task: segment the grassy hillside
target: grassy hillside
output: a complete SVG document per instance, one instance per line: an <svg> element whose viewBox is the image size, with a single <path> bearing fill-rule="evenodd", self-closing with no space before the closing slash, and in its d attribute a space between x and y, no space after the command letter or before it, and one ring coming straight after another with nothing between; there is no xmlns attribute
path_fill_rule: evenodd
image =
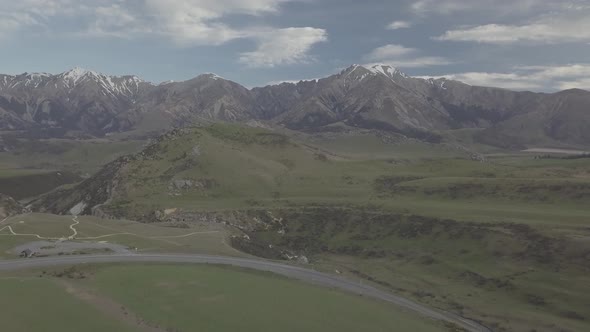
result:
<svg viewBox="0 0 590 332"><path fill-rule="evenodd" d="M8 151L0 152L0 175L3 170L18 169L45 170L56 170L69 171L81 175L90 175L94 173L103 165L122 155L135 152L143 146L145 141L133 140L116 140L102 139L84 140L62 139L46 139L32 140L16 139L11 141Z"/></svg>
<svg viewBox="0 0 590 332"><path fill-rule="evenodd" d="M298 210L273 210L271 216L261 211L256 218L263 222L244 238L233 238L234 246L257 255L275 259L284 258L286 254L293 256L305 255L316 266L332 272L336 271L349 277L367 279L379 286L483 322L495 331L554 331L557 326L572 331L583 331L589 327L590 307L586 294L590 292L587 262L590 257L590 231L577 228L565 228L557 223L552 227L536 228L521 224L502 222L487 223L479 222L465 222L414 215L398 215L365 209L306 208Z"/></svg>
<svg viewBox="0 0 590 332"><path fill-rule="evenodd" d="M353 157L298 143L285 136L264 130L230 125L218 124L213 126L173 132L136 155L120 159L74 189L64 191L48 198L48 210L62 213L81 202L87 203L87 213L96 205L103 204L100 209L116 216L148 221L153 220L155 212L170 209L194 211L209 211L303 206L308 205L370 205L397 212L426 213L440 217L476 219L484 221L500 218L521 222L552 223L558 206L568 224L584 224L589 211L590 180L587 169L590 165L590 159L547 161L525 156L498 158L484 163L472 160L464 153L431 153L437 146L413 151L412 145L379 145L379 149L388 148L388 158L369 158ZM367 141L367 151L377 143Z"/></svg>
<svg viewBox="0 0 590 332"><path fill-rule="evenodd" d="M385 288L481 321L499 331L554 331L560 327L573 332L588 329L588 261L590 257L590 159L536 159L532 154L490 151L483 162L475 160L469 151L411 141L401 142L366 136L359 141L338 137L333 140L305 141L260 129L218 124L209 127L180 130L167 134L138 154L120 158L80 185L48 195L34 204L53 212L66 213L76 205L84 207L85 212L148 222L186 222L225 223L247 234L233 239L233 246L252 254L277 259L305 255L318 267L368 281Z"/></svg>
<svg viewBox="0 0 590 332"><path fill-rule="evenodd" d="M29 199L48 192L63 185L67 185L79 182L84 177L88 177L98 171L102 166L119 156L137 151L145 143L140 141L118 141L105 139L85 140L49 139L37 140L10 139L7 150L0 149L0 192L19 200Z"/></svg>

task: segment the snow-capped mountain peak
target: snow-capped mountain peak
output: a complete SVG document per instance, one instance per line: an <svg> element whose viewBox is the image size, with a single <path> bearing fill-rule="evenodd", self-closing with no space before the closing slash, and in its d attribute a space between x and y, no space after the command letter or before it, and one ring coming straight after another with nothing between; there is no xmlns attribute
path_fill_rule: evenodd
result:
<svg viewBox="0 0 590 332"><path fill-rule="evenodd" d="M131 96L135 94L139 91L139 85L146 82L136 76L110 76L79 67L74 68L54 77L68 88L73 89L91 84L89 86L97 86L100 90L101 94L115 97L123 95L126 96Z"/></svg>
<svg viewBox="0 0 590 332"><path fill-rule="evenodd" d="M384 76L394 81L401 78L408 78L410 77L398 69L389 65L382 64L378 64L362 65L355 64L343 71L341 74L356 80L361 81L368 77Z"/></svg>
<svg viewBox="0 0 590 332"><path fill-rule="evenodd" d="M76 83L84 77L88 75L93 76L98 76L100 75L96 72L92 71L79 67L74 68L59 75L61 76L66 80L72 81Z"/></svg>
<svg viewBox="0 0 590 332"><path fill-rule="evenodd" d="M373 65L365 66L363 67L367 69L370 71L375 74L381 74L386 76L390 78L392 78L396 76L400 76L404 78L408 78L409 76L402 72L398 69L389 65L381 64L375 64Z"/></svg>
<svg viewBox="0 0 590 332"><path fill-rule="evenodd" d="M218 80L225 80L224 78L214 73L206 73L205 75L210 77L211 79Z"/></svg>

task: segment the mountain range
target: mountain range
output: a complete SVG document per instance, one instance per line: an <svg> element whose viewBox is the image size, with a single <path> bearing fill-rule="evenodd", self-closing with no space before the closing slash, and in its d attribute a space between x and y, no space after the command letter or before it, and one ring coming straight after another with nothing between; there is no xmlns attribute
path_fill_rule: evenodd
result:
<svg viewBox="0 0 590 332"><path fill-rule="evenodd" d="M538 145L571 146L590 146L590 92L576 89L552 93L520 92L497 88L473 86L455 80L413 78L387 65L353 65L337 74L321 79L265 86L251 89L213 74L205 74L183 82L169 82L156 85L142 80L135 76L110 76L78 68L56 75L40 73L15 75L0 75L0 131L7 133L24 133L29 136L58 137L97 137L122 132L139 134L164 132L172 128L213 121L253 123L305 132L339 131L359 129L375 129L435 142L442 139L441 134L469 128L477 141L491 145L513 148Z"/></svg>

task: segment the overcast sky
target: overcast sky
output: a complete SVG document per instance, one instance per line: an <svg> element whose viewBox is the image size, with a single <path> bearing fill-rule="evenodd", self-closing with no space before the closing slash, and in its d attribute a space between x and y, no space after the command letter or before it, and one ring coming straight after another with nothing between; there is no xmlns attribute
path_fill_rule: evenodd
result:
<svg viewBox="0 0 590 332"><path fill-rule="evenodd" d="M476 85L496 86L522 90L549 91L571 88L590 88L590 0L232 0L0 0L0 72L10 74L29 72L59 73L76 66L116 75L134 74L154 83L170 80L185 80L202 73L213 72L249 87L265 85L270 82L288 81L328 76L354 63L362 64L381 63L390 64L413 76L444 76Z"/></svg>

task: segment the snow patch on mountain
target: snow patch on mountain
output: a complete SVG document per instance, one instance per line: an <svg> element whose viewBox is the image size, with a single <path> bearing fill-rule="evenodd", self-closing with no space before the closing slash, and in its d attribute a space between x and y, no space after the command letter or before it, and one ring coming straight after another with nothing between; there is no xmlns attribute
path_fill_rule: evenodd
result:
<svg viewBox="0 0 590 332"><path fill-rule="evenodd" d="M224 80L226 79L214 73L205 73L204 75L214 80Z"/></svg>
<svg viewBox="0 0 590 332"><path fill-rule="evenodd" d="M83 79L88 78L88 77L95 78L99 76L100 75L96 72L84 69L80 67L76 67L72 69L59 75L61 78L70 84L74 86Z"/></svg>
<svg viewBox="0 0 590 332"><path fill-rule="evenodd" d="M388 65L380 64L373 64L375 65L365 66L363 67L375 74L381 74L386 76L390 78L393 78L397 76L400 76L404 78L409 78L409 76L402 72L398 69Z"/></svg>
<svg viewBox="0 0 590 332"><path fill-rule="evenodd" d="M348 68L343 71L340 75L345 75L346 78L351 78L358 81L362 81L368 77L384 76L390 79L394 82L396 82L396 80L410 78L410 77L398 69L389 65L379 64L363 65L355 64Z"/></svg>
<svg viewBox="0 0 590 332"><path fill-rule="evenodd" d="M266 85L269 86L276 86L284 84L295 85L299 84L300 83L318 83L320 79L318 78L312 78L312 79L292 80L288 80L272 81L267 83Z"/></svg>
<svg viewBox="0 0 590 332"><path fill-rule="evenodd" d="M68 71L55 75L44 73L26 73L14 76L8 75L0 75L0 91L19 90L25 88L49 88L52 94L63 89L66 94L71 94L80 89L87 90L97 89L101 95L113 98L129 97L134 101L141 89L141 85L146 84L152 85L135 76L109 76L93 71L84 69L80 67L76 67Z"/></svg>

